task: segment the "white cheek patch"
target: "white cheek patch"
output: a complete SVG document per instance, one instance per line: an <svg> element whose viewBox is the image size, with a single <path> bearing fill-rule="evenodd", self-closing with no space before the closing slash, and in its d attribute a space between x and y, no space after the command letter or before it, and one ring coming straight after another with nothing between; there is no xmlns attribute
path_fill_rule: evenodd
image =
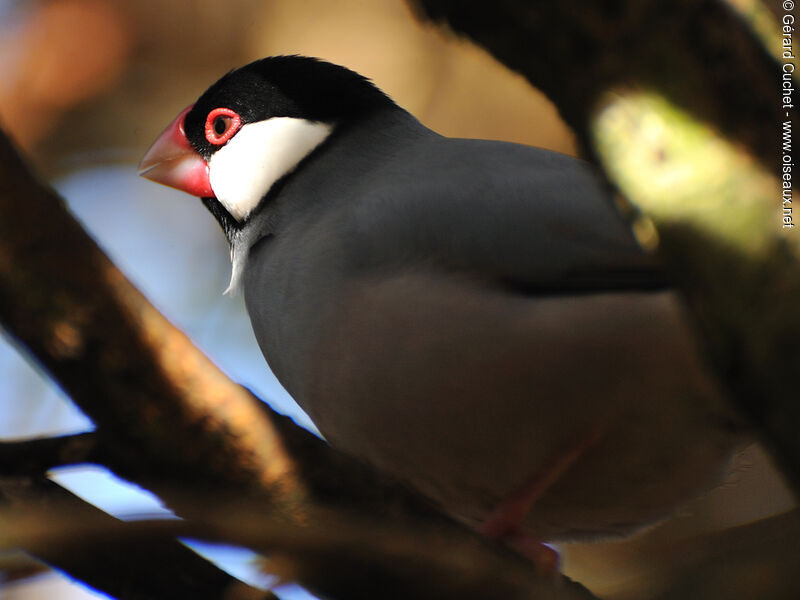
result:
<svg viewBox="0 0 800 600"><path fill-rule="evenodd" d="M267 120L244 125L226 145L213 154L208 162L210 184L218 200L235 219L240 222L251 213L276 181L294 169L298 163L327 138L332 129L332 125L303 119L286 117L275 117Z"/></svg>

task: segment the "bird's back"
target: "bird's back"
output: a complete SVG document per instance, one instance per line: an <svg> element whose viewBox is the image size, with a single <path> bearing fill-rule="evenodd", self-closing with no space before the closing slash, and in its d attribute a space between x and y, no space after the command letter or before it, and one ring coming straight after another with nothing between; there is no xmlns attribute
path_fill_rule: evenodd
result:
<svg viewBox="0 0 800 600"><path fill-rule="evenodd" d="M705 371L677 298L664 288L652 258L640 249L612 204L606 187L587 165L569 157L513 144L440 138L399 111L389 123L365 123L330 139L328 147L302 165L302 177L288 179L271 207L275 231L253 248L246 285L248 309L262 349L279 378L327 437L336 445L406 479L467 520L477 520L570 441L599 426L606 432L603 443L545 497L528 522L541 536L611 533L651 520L707 483L734 441L722 424L708 436L708 422L724 422L725 407Z"/></svg>

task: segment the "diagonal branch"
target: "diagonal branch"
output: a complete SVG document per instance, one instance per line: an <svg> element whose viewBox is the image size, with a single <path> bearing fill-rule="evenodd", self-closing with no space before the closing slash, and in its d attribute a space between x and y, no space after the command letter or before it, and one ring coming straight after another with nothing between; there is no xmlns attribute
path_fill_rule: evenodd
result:
<svg viewBox="0 0 800 600"><path fill-rule="evenodd" d="M559 2L512 0L408 0L411 5L430 20L443 22L486 48L503 63L526 76L531 83L551 98L569 125L578 133L579 140L591 155L589 115L609 90L637 87L655 88L747 147L770 168L775 168L778 140L774 126L782 119L776 85L780 80L780 69L771 55L724 0L682 0L665 3L653 0L622 0L594 3L571 0Z"/></svg>
<svg viewBox="0 0 800 600"><path fill-rule="evenodd" d="M145 540L127 540L106 536L84 540L73 532L55 541L47 536L29 539L24 548L52 567L65 572L95 589L111 594L120 600L171 600L175 598L190 597L196 600L217 600L229 593L247 594L249 598L267 600L264 593L243 584L184 546L170 535L151 535ZM0 487L0 506L7 505L11 514L36 515L39 525L53 521L92 530L112 530L120 526L121 522L89 504L47 479L38 478L12 488L7 484ZM1 527L3 544L31 529L24 518L15 518Z"/></svg>
<svg viewBox="0 0 800 600"><path fill-rule="evenodd" d="M289 523L280 517L226 502L212 495L198 501L206 506L204 523L192 521L149 521L105 523L58 519L43 511L32 510L0 513L0 525L11 542L22 545L55 546L70 543L79 548L105 543L109 540L137 545L171 536L177 536L238 543L270 554L269 563L280 575L303 579L310 571L330 597L364 600L382 599L457 600L586 600L592 597L578 585L555 586L545 580L534 578L524 562L508 563L504 552L485 553L477 546L469 547L432 529L409 530L395 522L376 522L371 516L343 519L341 514L329 511L314 512L305 524Z"/></svg>
<svg viewBox="0 0 800 600"><path fill-rule="evenodd" d="M230 381L178 331L129 283L67 213L58 195L38 184L6 139L0 139L0 321L38 359L85 413L94 420L114 467L133 478L149 473L155 463L163 477L243 489L271 490L279 485L302 494L302 485L295 479L293 463L258 400Z"/></svg>
<svg viewBox="0 0 800 600"><path fill-rule="evenodd" d="M97 442L95 433L83 433L79 434L11 442L0 442L0 476L18 475L41 476L50 468L75 464L97 462Z"/></svg>

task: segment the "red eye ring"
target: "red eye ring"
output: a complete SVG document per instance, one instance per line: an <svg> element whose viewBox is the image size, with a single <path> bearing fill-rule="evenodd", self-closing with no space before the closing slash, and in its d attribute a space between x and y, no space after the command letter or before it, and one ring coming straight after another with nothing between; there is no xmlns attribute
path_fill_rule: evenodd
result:
<svg viewBox="0 0 800 600"><path fill-rule="evenodd" d="M227 142L238 130L241 126L241 117L233 110L226 108L217 108L210 111L206 119L205 128L205 136L208 142L214 145L221 145Z"/></svg>

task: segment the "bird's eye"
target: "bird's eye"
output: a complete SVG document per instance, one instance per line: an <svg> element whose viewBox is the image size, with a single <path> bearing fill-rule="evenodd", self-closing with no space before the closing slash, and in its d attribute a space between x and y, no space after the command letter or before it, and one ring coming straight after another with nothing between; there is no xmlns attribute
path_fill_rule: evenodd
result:
<svg viewBox="0 0 800 600"><path fill-rule="evenodd" d="M231 118L227 116L220 115L215 118L213 122L215 134L219 136L223 135L230 125L232 120Z"/></svg>
<svg viewBox="0 0 800 600"><path fill-rule="evenodd" d="M214 145L221 145L227 142L238 130L241 126L241 117L234 111L227 108L217 108L209 112L206 120L205 129L205 135L208 142Z"/></svg>

